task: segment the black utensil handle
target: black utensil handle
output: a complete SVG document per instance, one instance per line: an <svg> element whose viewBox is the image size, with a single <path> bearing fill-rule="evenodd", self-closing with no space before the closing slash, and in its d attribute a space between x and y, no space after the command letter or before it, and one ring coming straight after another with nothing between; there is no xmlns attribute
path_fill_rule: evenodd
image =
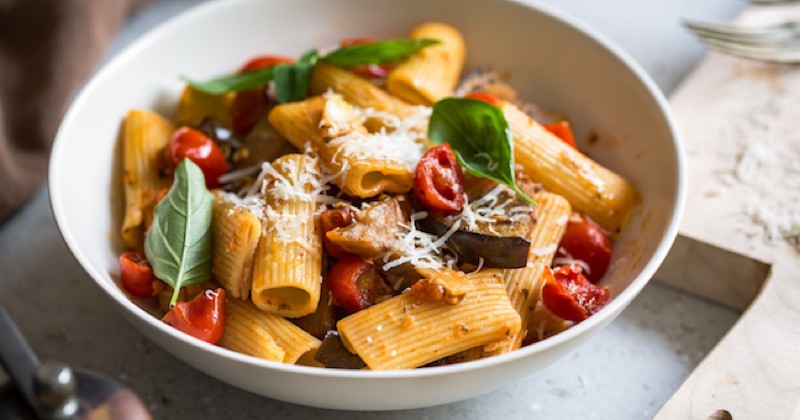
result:
<svg viewBox="0 0 800 420"><path fill-rule="evenodd" d="M0 364L8 374L30 406L34 408L38 406L34 388L34 378L40 362L4 308L0 305Z"/></svg>

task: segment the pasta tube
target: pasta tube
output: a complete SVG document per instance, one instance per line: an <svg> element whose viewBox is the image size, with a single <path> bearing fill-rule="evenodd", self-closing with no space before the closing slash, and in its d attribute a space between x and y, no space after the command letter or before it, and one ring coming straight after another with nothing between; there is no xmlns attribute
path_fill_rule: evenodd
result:
<svg viewBox="0 0 800 420"><path fill-rule="evenodd" d="M242 353L269 360L291 364L295 363L303 356L314 352L320 346L321 342L289 321L279 316L264 312L255 307L252 302L235 299L229 299L226 303L226 327L219 343L220 346Z"/></svg>
<svg viewBox="0 0 800 420"><path fill-rule="evenodd" d="M268 224L258 243L253 270L252 301L262 310L288 317L300 317L312 313L316 310L320 297L322 241L316 214L316 196L321 191L320 173L317 159L305 154L290 154L273 161L266 192Z"/></svg>
<svg viewBox="0 0 800 420"><path fill-rule="evenodd" d="M177 120L179 125L194 126L199 125L204 119L209 118L227 127L231 127L232 125L230 110L231 105L235 97L235 93L228 93L220 95L211 95L197 90L189 86L184 88L179 101L177 112Z"/></svg>
<svg viewBox="0 0 800 420"><path fill-rule="evenodd" d="M175 127L171 122L153 112L142 110L133 110L128 113L123 126L123 178L126 208L121 230L121 236L125 245L130 248L138 248L142 245L144 229L161 192L170 188L171 180L158 169L163 150L168 144Z"/></svg>
<svg viewBox="0 0 800 420"><path fill-rule="evenodd" d="M343 102L337 94L326 98L316 97L303 101L276 106L269 115L269 121L277 131L299 149L304 150L307 144L316 148L325 164L334 173L340 174L332 182L349 195L362 198L374 197L382 193L402 194L409 191L413 184L413 175L407 166L401 162L379 157L370 157L369 154L375 152L369 147L361 147L359 143L368 143L373 148L379 146L382 139L367 133L362 124L352 122L351 118L342 116L350 122L345 132L324 130L324 115L331 114L330 108L335 106L345 108L340 110L342 114L353 113L352 109L348 110L349 105ZM331 139L329 134L338 134L337 138ZM341 102L337 106L331 102ZM425 145L419 145L420 151Z"/></svg>
<svg viewBox="0 0 800 420"><path fill-rule="evenodd" d="M218 193L213 206L211 227L212 243L212 272L215 278L225 289L230 297L235 298L247 299L251 289L253 260L257 244L261 234L262 227L260 219L250 211L237 207Z"/></svg>
<svg viewBox="0 0 800 420"><path fill-rule="evenodd" d="M533 180L542 184L545 189L563 196L572 204L575 210L584 213L601 226L614 234L619 232L638 200L638 194L633 185L619 175L593 161L588 157L562 141L509 102L504 102L502 108L514 137L515 160Z"/></svg>
<svg viewBox="0 0 800 420"><path fill-rule="evenodd" d="M458 81L465 58L465 44L462 36L454 27L441 23L426 23L413 29L409 38L428 38L437 39L442 43L424 48L391 71L386 80L386 88L388 92L412 104L430 106L440 99L451 96Z"/></svg>
<svg viewBox="0 0 800 420"><path fill-rule="evenodd" d="M511 305L502 282L502 273L498 270L485 270L478 273L469 274L471 288L460 303L454 305L438 300L423 299L411 293L405 293L344 318L337 323L338 330L345 346L351 351L359 355L370 368L376 370L414 368L470 348L486 344L518 333L520 328L519 316Z"/></svg>

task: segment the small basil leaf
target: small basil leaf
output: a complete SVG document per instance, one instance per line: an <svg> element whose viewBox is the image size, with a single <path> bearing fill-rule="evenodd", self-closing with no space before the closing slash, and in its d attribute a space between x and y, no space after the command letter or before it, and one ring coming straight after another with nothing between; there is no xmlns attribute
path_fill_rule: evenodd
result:
<svg viewBox="0 0 800 420"><path fill-rule="evenodd" d="M374 64L382 64L394 62L402 60L411 55L428 46L441 43L438 39L419 38L415 39L392 39L374 42L375 43L353 45L340 48L324 56L323 60L340 67L351 67Z"/></svg>
<svg viewBox="0 0 800 420"><path fill-rule="evenodd" d="M461 166L473 175L493 180L511 188L531 205L535 205L534 201L518 188L515 182L514 167L513 140L510 128L501 110L495 106L479 100L460 98L447 98L437 102L433 108L428 131L428 139L437 144L448 143L456 155Z"/></svg>
<svg viewBox="0 0 800 420"><path fill-rule="evenodd" d="M184 159L176 168L174 181L168 195L155 207L153 222L145 239L145 253L156 277L172 286L174 290L170 305L175 305L181 287L209 280L211 276L211 244L210 231L213 197L206 187L204 174L198 166L188 159Z"/></svg>
<svg viewBox="0 0 800 420"><path fill-rule="evenodd" d="M257 87L266 86L269 82L273 80L274 72L273 68L262 69L233 75L224 76L203 82L194 81L184 76L180 77L186 82L195 89L213 95L217 95L229 92L235 92Z"/></svg>
<svg viewBox="0 0 800 420"><path fill-rule="evenodd" d="M306 98L313 69L320 56L316 50L307 51L296 63L278 65L274 68L275 92L277 102L282 103L298 101Z"/></svg>

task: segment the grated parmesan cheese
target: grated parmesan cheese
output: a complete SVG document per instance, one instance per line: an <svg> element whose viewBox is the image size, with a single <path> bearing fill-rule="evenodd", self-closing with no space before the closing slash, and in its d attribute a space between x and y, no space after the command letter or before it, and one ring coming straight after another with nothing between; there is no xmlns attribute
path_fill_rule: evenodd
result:
<svg viewBox="0 0 800 420"><path fill-rule="evenodd" d="M418 268L442 269L444 267L452 267L455 262L454 258L446 254L445 242L457 231L461 224L460 219L442 236L438 238L434 235L416 229L416 221L426 218L429 214L423 211L412 214L408 225L401 225L401 230L394 247L384 258L384 271L409 263ZM402 256L391 261L387 261L393 254Z"/></svg>
<svg viewBox="0 0 800 420"><path fill-rule="evenodd" d="M497 234L492 225L497 223L503 219L509 220L514 222L526 220L534 209L530 206L526 205L507 207L515 201L516 193L506 186L499 184L479 199L471 203L465 193L465 204L459 218L469 230L476 230L478 222L484 223L490 232Z"/></svg>

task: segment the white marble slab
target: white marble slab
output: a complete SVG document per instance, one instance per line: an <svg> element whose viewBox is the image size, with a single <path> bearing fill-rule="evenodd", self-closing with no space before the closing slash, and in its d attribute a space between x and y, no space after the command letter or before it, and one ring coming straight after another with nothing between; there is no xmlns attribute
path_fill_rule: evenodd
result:
<svg viewBox="0 0 800 420"><path fill-rule="evenodd" d="M7 308L42 359L59 359L79 366L100 370L125 382L141 395L157 418L205 418L358 419L365 418L388 419L412 418L517 419L539 418L558 419L593 418L635 419L651 417L739 316L735 313L682 294L652 282L624 313L603 332L576 351L545 370L485 396L434 408L394 412L368 413L322 410L293 405L249 394L201 374L155 346L116 313L70 255L57 232L44 188L30 203L0 229L0 303ZM604 0L548 0L598 28L625 48L653 77L663 90L668 93L703 53L702 47L678 25L680 16L709 19L729 19L746 3L727 0ZM154 25L198 2L185 0L160 0L134 17L111 46L107 58Z"/></svg>

